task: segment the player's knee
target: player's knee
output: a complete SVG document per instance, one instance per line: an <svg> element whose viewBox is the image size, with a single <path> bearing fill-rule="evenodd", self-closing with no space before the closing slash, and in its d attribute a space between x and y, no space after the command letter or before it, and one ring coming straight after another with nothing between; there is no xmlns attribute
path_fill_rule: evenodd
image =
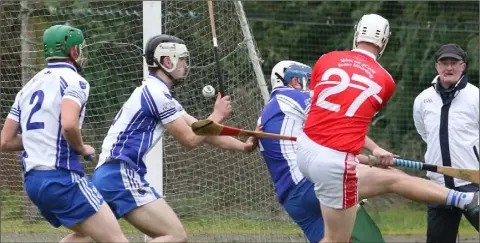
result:
<svg viewBox="0 0 480 243"><path fill-rule="evenodd" d="M409 179L409 175L400 170L396 169L386 169L383 174L384 179L383 184L387 186L388 187L390 192L393 192L393 189L396 183L407 180Z"/></svg>
<svg viewBox="0 0 480 243"><path fill-rule="evenodd" d="M183 243L187 242L187 234L183 227L177 227L175 228L171 228L165 233L167 234L155 234L153 238L156 238L161 237L167 239L168 237L168 242Z"/></svg>
<svg viewBox="0 0 480 243"><path fill-rule="evenodd" d="M174 242L177 242L182 243L187 242L187 237L188 239L186 232L183 227L177 229L173 232L172 237L174 240Z"/></svg>

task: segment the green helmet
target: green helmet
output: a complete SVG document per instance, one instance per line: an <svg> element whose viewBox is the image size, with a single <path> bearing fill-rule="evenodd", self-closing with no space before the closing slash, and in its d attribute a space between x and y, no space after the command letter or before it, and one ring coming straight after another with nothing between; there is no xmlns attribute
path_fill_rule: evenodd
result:
<svg viewBox="0 0 480 243"><path fill-rule="evenodd" d="M66 25L54 25L44 31L43 39L45 60L54 59L63 59L72 58L76 62L75 64L80 67L84 65L86 58L84 58L84 53L85 40L82 30ZM75 60L70 55L70 49L78 45L77 50L79 55Z"/></svg>

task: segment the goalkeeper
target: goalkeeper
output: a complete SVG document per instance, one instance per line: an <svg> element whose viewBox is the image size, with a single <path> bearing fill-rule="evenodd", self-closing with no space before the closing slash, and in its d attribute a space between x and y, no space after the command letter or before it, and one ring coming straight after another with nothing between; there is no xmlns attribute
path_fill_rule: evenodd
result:
<svg viewBox="0 0 480 243"><path fill-rule="evenodd" d="M295 142L286 140L264 139L259 139L259 145L262 155L271 175L278 200L292 219L302 230L310 242L319 242L323 237L323 221L318 200L314 190L314 184L307 180L298 169L295 154L296 146ZM259 124L265 132L297 137L301 134L311 101L309 93L301 90L307 88L311 73L311 68L301 63L292 61L281 61L273 68L271 76L272 86L272 92L270 100L264 108L259 119ZM358 175L358 189L360 198L367 198L386 193L396 193L411 200L427 203L431 203L455 206L478 218L478 193L465 193L451 190L425 179L408 175L399 170L391 168L369 168L366 164L370 163L367 156L359 155L358 158L361 164L357 165ZM376 148L371 151L379 160L391 161L394 155L377 146L372 140L366 137L366 141L372 144ZM354 228L353 238L357 237Z"/></svg>
<svg viewBox="0 0 480 243"><path fill-rule="evenodd" d="M151 38L147 43L145 49L145 56L150 74L140 87L136 88L115 117L104 141L98 164L92 178L93 182L111 208L117 218L123 218L139 230L150 237L155 242L185 242L187 237L181 222L173 210L149 183L143 178L147 171L144 159L147 152L162 136L165 130L172 134L184 147L191 148L196 147L204 141L225 149L247 152L253 151L257 145L254 139L250 138L244 143L232 137L207 137L195 135L190 126L196 119L185 112L177 100L172 97L170 90L176 81L186 77L188 69L189 52L183 40L173 36L165 35L159 35ZM226 96L222 98L218 94L213 113L208 118L217 122L223 122L231 113L230 97Z"/></svg>

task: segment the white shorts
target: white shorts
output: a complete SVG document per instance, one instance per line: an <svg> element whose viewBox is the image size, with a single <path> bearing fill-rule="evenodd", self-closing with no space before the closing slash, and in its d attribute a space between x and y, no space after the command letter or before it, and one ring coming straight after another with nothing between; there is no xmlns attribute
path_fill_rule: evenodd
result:
<svg viewBox="0 0 480 243"><path fill-rule="evenodd" d="M321 204L321 205L337 209L345 209L356 205L358 201L358 178L356 166L359 162L355 155L351 153L343 152L328 148L318 144L313 141L304 134L297 139L297 149L296 153L298 166L303 175L315 185L315 193Z"/></svg>

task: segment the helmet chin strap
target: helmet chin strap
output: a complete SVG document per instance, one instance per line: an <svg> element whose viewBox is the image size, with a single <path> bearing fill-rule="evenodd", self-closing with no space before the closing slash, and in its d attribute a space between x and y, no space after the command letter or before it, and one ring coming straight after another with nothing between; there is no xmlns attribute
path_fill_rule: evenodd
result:
<svg viewBox="0 0 480 243"><path fill-rule="evenodd" d="M167 76L172 82L172 87L174 83L173 81L177 80L168 72L164 69L162 65L160 65L160 64L154 57L154 60L153 60L156 65L160 68L165 75L167 75Z"/></svg>

